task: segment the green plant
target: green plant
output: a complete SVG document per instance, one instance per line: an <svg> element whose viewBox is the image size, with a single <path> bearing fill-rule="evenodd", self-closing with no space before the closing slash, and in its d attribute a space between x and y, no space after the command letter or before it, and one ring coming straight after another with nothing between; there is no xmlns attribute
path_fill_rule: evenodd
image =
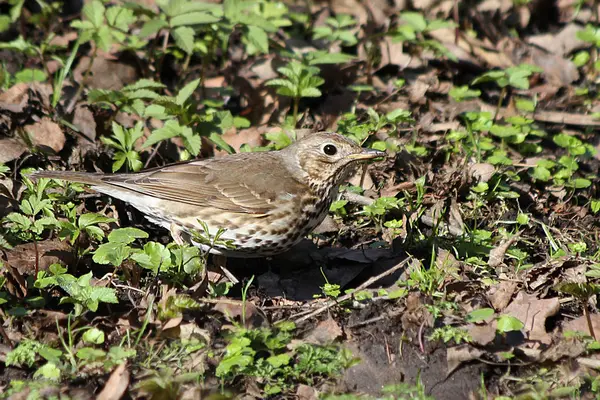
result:
<svg viewBox="0 0 600 400"><path fill-rule="evenodd" d="M108 243L101 244L94 252L93 261L99 264L110 264L116 267L120 266L133 252L132 247L128 245L132 243L137 239L144 238L148 238L148 234L140 229L129 227L127 228L114 229L108 236Z"/></svg>
<svg viewBox="0 0 600 400"><path fill-rule="evenodd" d="M330 298L333 299L337 299L341 293L341 289L340 285L336 284L331 284L328 280L323 270L323 268L320 268L321 273L325 281L325 283L321 288L322 292L325 296ZM315 295L315 297L319 297L319 295Z"/></svg>
<svg viewBox="0 0 600 400"><path fill-rule="evenodd" d="M13 212L9 214L2 220L8 234L18 241L27 242L33 241L35 243L42 238L45 232L54 229L59 223L54 214L53 207L53 202L46 193L46 188L51 185L51 181L47 179L41 179L35 184L24 175L23 180L27 187L19 206L20 212ZM36 255L36 276L38 271L38 258Z"/></svg>
<svg viewBox="0 0 600 400"><path fill-rule="evenodd" d="M80 215L78 219L75 213L75 208L71 208L68 215L69 219L68 221L60 221L58 225L60 226L59 238L64 239L69 238L72 245L75 243L83 232L99 242L104 238L104 231L96 224L114 222L117 220L95 213L88 213Z"/></svg>
<svg viewBox="0 0 600 400"><path fill-rule="evenodd" d="M339 43L344 46L354 46L358 41L356 35L351 28L356 25L356 21L352 16L344 14L335 15L335 18L331 17L327 18L326 25L313 28L313 39L318 40L323 39L327 41L332 45Z"/></svg>
<svg viewBox="0 0 600 400"><path fill-rule="evenodd" d="M501 93L499 97L495 113L494 120L495 120L502 104L508 92L508 88L511 87L524 90L529 88L529 77L536 73L540 73L544 71L541 68L537 66L526 64L521 64L517 66L507 68L504 70L498 70L486 72L473 80L472 84L474 85L486 82L495 82L501 89Z"/></svg>
<svg viewBox="0 0 600 400"><path fill-rule="evenodd" d="M447 49L443 44L436 40L425 39L427 33L438 29L455 27L454 23L450 21L438 20L427 20L421 13L415 12L402 12L400 15L400 20L402 23L397 28L390 30L387 34L391 36L394 42L405 42L410 44L415 48L433 51L437 56L442 56L454 61L457 60L456 56Z"/></svg>
<svg viewBox="0 0 600 400"><path fill-rule="evenodd" d="M467 343L472 341L470 334L464 329L448 325L434 329L428 340L434 341L441 340L446 343L453 341L458 345L462 342L467 342Z"/></svg>
<svg viewBox="0 0 600 400"><path fill-rule="evenodd" d="M273 329L247 329L237 328L229 337L225 352L216 370L216 375L224 382L230 382L239 377L246 376L255 378L266 396L289 391L293 387L290 382L300 382L312 385L318 377L327 379L336 375L357 362L346 349L341 350L334 346L317 346L309 344L302 344L293 348L288 346L293 337L292 333L295 328L293 322L279 322Z"/></svg>
<svg viewBox="0 0 600 400"><path fill-rule="evenodd" d="M58 286L68 294L60 299L60 304L70 303L74 304L74 315L79 317L85 310L97 311L99 303L118 303L115 289L106 287L96 286L91 283L92 271L78 278L65 272L68 270L59 264L53 264L49 267L48 272L42 271L36 281L34 286L39 289L42 289L53 286Z"/></svg>
<svg viewBox="0 0 600 400"><path fill-rule="evenodd" d="M524 328L524 324L518 319L510 315L500 315L497 319L497 326L496 330L501 334L505 334L509 332L522 330Z"/></svg>
<svg viewBox="0 0 600 400"><path fill-rule="evenodd" d="M376 199L372 204L363 206L363 209L360 213L375 223L379 230L382 230L384 218L387 214L394 210L398 210L399 208L403 206L403 200L392 197L381 197Z"/></svg>
<svg viewBox="0 0 600 400"><path fill-rule="evenodd" d="M600 294L600 285L593 283L586 283L564 282L554 287L554 289L559 292L569 294L577 299L583 307L583 312L587 322L590 335L597 341L597 339L591 319L588 307L588 302L591 297Z"/></svg>
<svg viewBox="0 0 600 400"><path fill-rule="evenodd" d="M293 98L293 125L296 126L298 121L298 111L300 99L304 97L321 97L321 91L317 88L325 82L322 78L318 76L319 68L304 65L296 61L291 61L284 67L277 68L277 71L285 78L273 79L266 83L267 86L278 86L277 93L284 96Z"/></svg>
<svg viewBox="0 0 600 400"><path fill-rule="evenodd" d="M143 164L140 159L140 155L135 149L135 142L143 136L143 123L141 122L136 123L135 127L128 129L123 127L115 122L112 122L112 128L113 134L110 138L106 137L101 137L101 141L106 145L116 150L113 156L114 164L113 162L112 171L115 172L122 168L124 164L127 171L137 172L142 168Z"/></svg>
<svg viewBox="0 0 600 400"><path fill-rule="evenodd" d="M89 103L98 104L105 107L113 106L115 113L121 111L138 115L139 116L146 116L147 112L150 116L153 109L146 111L146 106L144 101L154 100L160 96L157 91L166 88L163 84L147 79L141 79L130 85L125 86L119 90L93 89L89 91L87 96Z"/></svg>
<svg viewBox="0 0 600 400"><path fill-rule="evenodd" d="M476 89L470 89L468 85L464 85L462 86L456 86L449 90L449 94L455 101L460 102L471 99L479 97L481 95L481 91Z"/></svg>

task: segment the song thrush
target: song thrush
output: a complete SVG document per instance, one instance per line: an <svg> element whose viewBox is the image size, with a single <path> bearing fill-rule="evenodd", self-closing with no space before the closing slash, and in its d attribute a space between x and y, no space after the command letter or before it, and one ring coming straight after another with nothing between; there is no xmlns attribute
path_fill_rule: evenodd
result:
<svg viewBox="0 0 600 400"><path fill-rule="evenodd" d="M199 219L208 226L210 235L214 235L221 227L226 232L220 238L232 241L235 249L219 246L213 247L198 243L193 243L212 253L235 257L258 257L278 254L289 249L322 222L343 181L347 178L358 162L384 156L384 152L363 148L339 134L323 132L310 134L280 151L240 153L222 157L174 164L137 173L109 174L62 171L40 171L33 174L32 178L52 178L89 184L93 190L129 203L140 211L151 221L170 230L176 241L181 241L181 235L194 230L202 230Z"/></svg>

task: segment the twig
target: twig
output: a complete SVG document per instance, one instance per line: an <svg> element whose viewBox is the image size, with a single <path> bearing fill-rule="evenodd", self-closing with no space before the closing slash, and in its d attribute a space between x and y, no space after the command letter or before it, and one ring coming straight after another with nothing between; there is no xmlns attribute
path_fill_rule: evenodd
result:
<svg viewBox="0 0 600 400"><path fill-rule="evenodd" d="M422 354L426 353L425 352L423 341L423 329L426 322L424 321L423 321L420 326L418 333L418 335L419 347Z"/></svg>
<svg viewBox="0 0 600 400"><path fill-rule="evenodd" d="M349 201L349 202L364 206L367 206L373 204L374 200L372 198L355 193L349 192L345 191L347 192L343 192L342 197Z"/></svg>
<svg viewBox="0 0 600 400"><path fill-rule="evenodd" d="M326 304L318 309L313 311L306 315L299 318L294 321L295 323L299 323L303 322L324 312L333 306L339 303L351 299L354 293L349 293L334 300L330 301ZM368 287L374 283L392 274L407 264L410 258L405 259L393 267L376 276L372 277L356 288L353 292L357 292L364 289Z"/></svg>

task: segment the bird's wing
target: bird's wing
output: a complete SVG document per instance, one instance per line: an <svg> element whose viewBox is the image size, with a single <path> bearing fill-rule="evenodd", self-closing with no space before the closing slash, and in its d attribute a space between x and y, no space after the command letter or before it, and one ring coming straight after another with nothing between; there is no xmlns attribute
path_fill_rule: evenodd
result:
<svg viewBox="0 0 600 400"><path fill-rule="evenodd" d="M281 195L294 190L293 186L300 185L286 174L284 167L274 168L280 164L274 155L265 153L256 159L256 155L240 154L220 159L214 159L173 165L136 174L128 174L108 176L103 180L104 182L159 199L172 201L202 207L212 207L233 212L255 214L266 214L276 208L275 200Z"/></svg>

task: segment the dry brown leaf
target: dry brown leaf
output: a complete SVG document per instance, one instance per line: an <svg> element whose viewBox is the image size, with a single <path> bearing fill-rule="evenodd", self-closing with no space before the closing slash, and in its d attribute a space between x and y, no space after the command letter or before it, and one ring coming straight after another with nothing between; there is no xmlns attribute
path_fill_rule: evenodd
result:
<svg viewBox="0 0 600 400"><path fill-rule="evenodd" d="M463 345L461 346L451 347L447 349L447 365L448 367L446 375L448 376L458 368L462 363L477 359L483 354L483 351L468 345Z"/></svg>
<svg viewBox="0 0 600 400"><path fill-rule="evenodd" d="M90 57L82 57L79 63L72 73L76 81L81 84L83 82L87 87L94 88L112 90L118 90L125 86L134 82L138 79L138 73L136 67L121 61L116 61L109 59L109 55L104 54L96 56L90 71L91 73L84 82L84 74L87 70L90 63Z"/></svg>
<svg viewBox="0 0 600 400"><path fill-rule="evenodd" d="M17 83L7 90L0 94L0 110L6 110L15 113L21 113L29 101L29 97L28 93L29 89L29 84L25 83Z"/></svg>
<svg viewBox="0 0 600 400"><path fill-rule="evenodd" d="M496 334L496 322L495 320L491 322L484 325L477 325L473 324L467 325L466 329L471 337L474 343L482 346L486 346L494 341Z"/></svg>
<svg viewBox="0 0 600 400"><path fill-rule="evenodd" d="M3 149L0 152L0 165L11 161L21 156L28 149L26 145L18 138L7 138L3 139L0 139L0 149Z"/></svg>
<svg viewBox="0 0 600 400"><path fill-rule="evenodd" d="M103 389L96 398L98 400L116 400L121 399L128 387L130 379L130 373L127 367L127 362L124 362L116 367L107 381Z"/></svg>
<svg viewBox="0 0 600 400"><path fill-rule="evenodd" d="M579 79L579 71L573 62L564 58L562 56L546 52L533 47L529 47L530 57L530 63L541 67L544 71L543 76L548 80L550 84L557 86L567 86Z"/></svg>
<svg viewBox="0 0 600 400"><path fill-rule="evenodd" d="M50 149L56 153L60 152L66 143L66 138L59 125L46 116L38 122L24 127L25 131L29 134L33 145L41 149Z"/></svg>
<svg viewBox="0 0 600 400"><path fill-rule="evenodd" d="M228 130L222 135L222 139L235 149L238 153L243 144L246 144L252 147L263 146L265 143L263 135L269 131L267 127L251 127L246 129L242 129L238 131L234 128ZM222 150L215 149L215 156L222 156L228 154L228 153Z"/></svg>
<svg viewBox="0 0 600 400"><path fill-rule="evenodd" d="M524 325L524 331L528 333L528 339L534 341L539 341L545 344L550 344L552 340L550 335L546 331L545 325L546 319L558 313L560 309L559 298L539 299L534 295L529 295L524 292L520 292L511 304L505 309L504 313L508 314L520 320Z"/></svg>
<svg viewBox="0 0 600 400"><path fill-rule="evenodd" d="M587 320L584 315L577 318L569 321L565 323L562 327L562 332L569 331L581 332L587 335L591 335L588 325ZM590 318L592 326L597 338L600 338L600 314L590 314Z"/></svg>
<svg viewBox="0 0 600 400"><path fill-rule="evenodd" d="M7 263L18 270L23 275L34 273L36 262L36 253L39 260L39 270L46 270L51 264L58 263L65 265L69 265L76 260L72 247L65 241L57 240L47 240L36 243L29 243L15 246L13 249L5 251Z"/></svg>
<svg viewBox="0 0 600 400"><path fill-rule="evenodd" d="M318 400L319 396L318 397L319 392L314 388L310 386L302 384L300 384L297 389L296 392L296 399L299 400Z"/></svg>
<svg viewBox="0 0 600 400"><path fill-rule="evenodd" d="M214 307L214 310L222 313L225 317L231 321L237 321L244 322L246 328L263 326L268 323L267 318L262 311L251 302L247 301L245 302L221 298L217 302ZM243 317L245 317L245 321L241 321Z"/></svg>
<svg viewBox="0 0 600 400"><path fill-rule="evenodd" d="M495 166L491 164L487 163L474 163L469 166L469 171L471 175L475 179L480 182L488 182L494 174L496 170Z"/></svg>
<svg viewBox="0 0 600 400"><path fill-rule="evenodd" d="M488 265L492 268L498 267L504 263L504 258L507 251L515 242L519 239L521 232L518 232L508 239L504 240L496 247L491 250L489 254Z"/></svg>
<svg viewBox="0 0 600 400"><path fill-rule="evenodd" d="M320 321L315 328L306 335L303 340L304 342L319 345L328 345L332 343L343 336L343 331L337 322L330 316L326 320Z"/></svg>
<svg viewBox="0 0 600 400"><path fill-rule="evenodd" d="M562 56L566 56L572 53L573 51L581 49L588 45L577 37L577 33L583 30L583 27L574 23L570 23L565 26L557 33L546 33L527 37L526 41L542 48L551 53Z"/></svg>
<svg viewBox="0 0 600 400"><path fill-rule="evenodd" d="M87 140L82 138L78 138L78 142L82 143L86 143L93 144L96 137L96 133L97 125L93 114L87 106L83 105L80 105L75 108L72 124L77 127L79 131Z"/></svg>
<svg viewBox="0 0 600 400"><path fill-rule="evenodd" d="M496 284L491 286L487 294L488 299L496 311L501 312L507 307L511 300L518 286L518 282L514 281L503 280Z"/></svg>

